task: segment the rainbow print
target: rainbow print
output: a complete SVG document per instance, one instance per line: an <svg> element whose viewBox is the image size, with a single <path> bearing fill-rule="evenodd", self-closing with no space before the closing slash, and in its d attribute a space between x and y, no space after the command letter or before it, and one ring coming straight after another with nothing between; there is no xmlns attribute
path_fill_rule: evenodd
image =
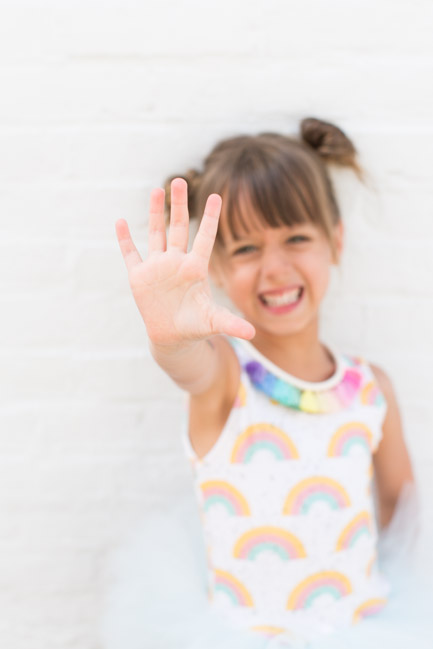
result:
<svg viewBox="0 0 433 649"><path fill-rule="evenodd" d="M214 572L215 578L215 587L214 589L215 593L221 592L226 594L234 605L238 606L253 607L254 605L253 600L250 594L243 584L231 574L225 571L216 569Z"/></svg>
<svg viewBox="0 0 433 649"><path fill-rule="evenodd" d="M289 515L306 514L316 501L320 501L327 502L332 509L338 509L350 506L351 502L346 490L336 481L325 476L315 476L313 477L304 479L291 490L284 503L282 514Z"/></svg>
<svg viewBox="0 0 433 649"><path fill-rule="evenodd" d="M364 449L369 455L372 447L373 434L367 425L361 422L353 421L355 422L349 422L338 428L332 437L329 444L327 452L328 457L337 457L349 455L351 450L354 446L359 446Z"/></svg>
<svg viewBox="0 0 433 649"><path fill-rule="evenodd" d="M266 637L271 638L276 636L282 633L287 633L286 629L282 627L278 627L270 625L258 625L250 627L250 630L263 634Z"/></svg>
<svg viewBox="0 0 433 649"><path fill-rule="evenodd" d="M291 533L279 527L267 526L262 526L249 531L245 533L239 538L234 547L233 556L240 559L255 560L258 554L264 551L271 551L284 560L303 558L307 556L304 547L298 538Z"/></svg>
<svg viewBox="0 0 433 649"><path fill-rule="evenodd" d="M216 504L223 504L229 514L237 516L250 516L251 512L247 501L240 491L231 484L222 480L210 480L199 484L203 495L204 510L207 511Z"/></svg>
<svg viewBox="0 0 433 649"><path fill-rule="evenodd" d="M233 448L231 456L231 463L241 463L245 464L251 462L255 454L262 450L267 450L271 452L277 460L295 459L299 458L298 452L293 442L284 431L269 423L264 422L251 425L239 436Z"/></svg>
<svg viewBox="0 0 433 649"><path fill-rule="evenodd" d="M360 399L362 404L367 405L381 405L385 400L383 394L380 390L378 385L376 381L369 381L362 389L360 395Z"/></svg>
<svg viewBox="0 0 433 649"><path fill-rule="evenodd" d="M348 549L354 546L359 538L364 534L370 537L373 533L371 521L371 517L368 511L365 510L359 513L343 530L338 539L336 546L336 551Z"/></svg>
<svg viewBox="0 0 433 649"><path fill-rule="evenodd" d="M353 615L353 624L357 623L362 619L376 614L381 611L386 604L388 600L385 598L371 598L359 606L355 611Z"/></svg>
<svg viewBox="0 0 433 649"><path fill-rule="evenodd" d="M349 579L341 573L334 571L323 571L310 576L301 582L292 592L288 599L286 608L292 610L298 610L312 607L316 598L324 594L330 594L336 599L346 596L352 592L352 587Z"/></svg>

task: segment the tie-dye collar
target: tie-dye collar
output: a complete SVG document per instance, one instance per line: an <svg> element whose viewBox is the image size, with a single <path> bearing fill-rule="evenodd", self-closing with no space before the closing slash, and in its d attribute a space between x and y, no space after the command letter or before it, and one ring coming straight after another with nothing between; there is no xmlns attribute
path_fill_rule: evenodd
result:
<svg viewBox="0 0 433 649"><path fill-rule="evenodd" d="M230 343L235 346L241 365L255 387L267 394L272 400L294 409L310 413L324 413L338 411L348 406L359 392L362 381L361 371L357 367L362 360L338 354L331 346L327 345L336 363L336 369L334 373L329 379L319 382L308 382L291 375L280 368L264 356L250 342L240 339L229 338Z"/></svg>

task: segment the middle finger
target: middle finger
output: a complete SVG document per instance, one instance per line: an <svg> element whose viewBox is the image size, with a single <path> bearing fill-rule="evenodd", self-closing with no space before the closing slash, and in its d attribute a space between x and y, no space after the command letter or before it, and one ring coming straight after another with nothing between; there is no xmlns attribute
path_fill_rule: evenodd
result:
<svg viewBox="0 0 433 649"><path fill-rule="evenodd" d="M187 251L188 239L189 219L187 197L187 182L182 178L175 178L171 183L171 199L170 222L168 237L168 244L167 248L177 248L185 252Z"/></svg>

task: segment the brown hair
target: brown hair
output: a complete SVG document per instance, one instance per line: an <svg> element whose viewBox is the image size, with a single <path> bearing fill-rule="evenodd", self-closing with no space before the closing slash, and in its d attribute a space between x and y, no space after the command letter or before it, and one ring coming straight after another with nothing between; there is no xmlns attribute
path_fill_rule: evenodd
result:
<svg viewBox="0 0 433 649"><path fill-rule="evenodd" d="M241 195L246 196L250 205L264 223L272 227L310 222L322 230L329 242L335 261L337 255L332 229L342 219L325 162L352 168L359 178L363 181L364 172L357 162L357 152L353 144L343 131L333 124L311 117L302 120L300 126L300 139L276 133L268 132L252 135L241 135L220 141L206 157L201 171L190 169L184 174L172 175L165 181L167 223L169 223L171 183L174 178L183 177L188 183L188 209L191 218L201 218L208 196L212 193L219 193L223 199L222 210L227 216L227 224L233 239L239 238L239 224L248 231L248 216L241 212L239 201ZM215 243L223 244L220 228Z"/></svg>

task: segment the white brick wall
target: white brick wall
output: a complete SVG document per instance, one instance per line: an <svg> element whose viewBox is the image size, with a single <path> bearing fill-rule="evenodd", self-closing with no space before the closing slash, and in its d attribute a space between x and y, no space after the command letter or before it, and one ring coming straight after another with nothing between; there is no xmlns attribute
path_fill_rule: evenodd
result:
<svg viewBox="0 0 433 649"><path fill-rule="evenodd" d="M349 172L334 174L346 223L346 246L342 273L336 272L323 308L322 338L369 358L389 371L399 397L406 437L420 483L427 524L433 519L433 408L432 404L433 256L433 96L429 90L433 69L433 5L427 0L410 3L404 0L330 0L179 2L119 1L59 3L26 1L0 3L0 298L1 320L0 355L0 646L9 649L98 649L96 623L106 589L105 562L113 548L143 521L147 508L162 506L174 493L190 488L190 473L179 442L180 392L150 359L143 326L129 292L126 275L114 235L114 220L125 216L144 252L149 191L167 176L197 164L219 138L240 133L274 130L293 132L302 116L313 115L336 122L352 136L371 175L370 190L361 187ZM167 476L165 488L159 489L161 471Z"/></svg>

